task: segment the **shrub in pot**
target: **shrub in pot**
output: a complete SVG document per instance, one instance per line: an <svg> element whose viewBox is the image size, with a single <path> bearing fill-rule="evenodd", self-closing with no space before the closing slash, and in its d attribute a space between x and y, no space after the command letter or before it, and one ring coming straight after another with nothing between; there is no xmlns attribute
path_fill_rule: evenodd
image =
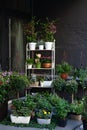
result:
<svg viewBox="0 0 87 130"><path fill-rule="evenodd" d="M70 104L71 118L77 120L81 120L83 109L83 101L81 100L75 100L74 102Z"/></svg>
<svg viewBox="0 0 87 130"><path fill-rule="evenodd" d="M60 97L56 105L55 106L56 113L55 113L57 117L58 122L58 126L63 127L65 127L67 123L67 118L69 110L69 105L67 101L61 98Z"/></svg>
<svg viewBox="0 0 87 130"><path fill-rule="evenodd" d="M53 116L57 119L58 123L58 126L65 127L67 123L67 118L69 110L70 111L69 107L69 103L64 99L55 94L50 94L49 99L48 99L51 103L53 107Z"/></svg>
<svg viewBox="0 0 87 130"><path fill-rule="evenodd" d="M13 91L12 95L14 93L18 94L16 96L18 99L19 97L19 93L20 91L26 89L24 88L28 87L30 82L28 78L25 74L16 72L12 72L12 73L9 78L9 84L11 87L11 91Z"/></svg>
<svg viewBox="0 0 87 130"><path fill-rule="evenodd" d="M74 100L74 95L78 90L78 82L76 80L72 79L71 80L67 80L66 83L66 88L65 86L66 93L67 91L70 95L71 93L71 102L75 101Z"/></svg>

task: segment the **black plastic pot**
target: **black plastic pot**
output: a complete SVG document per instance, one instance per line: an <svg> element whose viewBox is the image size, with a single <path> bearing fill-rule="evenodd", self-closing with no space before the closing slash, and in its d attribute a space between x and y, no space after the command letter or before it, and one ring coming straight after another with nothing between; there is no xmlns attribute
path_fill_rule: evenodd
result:
<svg viewBox="0 0 87 130"><path fill-rule="evenodd" d="M82 120L83 124L83 130L87 130L87 121L86 120Z"/></svg>
<svg viewBox="0 0 87 130"><path fill-rule="evenodd" d="M8 110L8 105L7 101L5 102L0 104L0 121L1 121L7 116Z"/></svg>
<svg viewBox="0 0 87 130"><path fill-rule="evenodd" d="M58 119L58 126L63 127L65 127L67 124L67 119Z"/></svg>

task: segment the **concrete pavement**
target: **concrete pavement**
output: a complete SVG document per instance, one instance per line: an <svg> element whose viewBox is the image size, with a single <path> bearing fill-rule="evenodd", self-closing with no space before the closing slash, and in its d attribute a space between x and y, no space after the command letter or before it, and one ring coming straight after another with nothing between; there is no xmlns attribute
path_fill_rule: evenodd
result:
<svg viewBox="0 0 87 130"><path fill-rule="evenodd" d="M73 129L75 128L81 124L83 123L80 121L72 120L68 120L66 127L62 127L56 126L57 127L53 130L80 130L80 129ZM49 130L45 128L42 128L44 129L38 128L24 127L20 127L10 126L0 124L0 130ZM82 128L81 130L84 130Z"/></svg>

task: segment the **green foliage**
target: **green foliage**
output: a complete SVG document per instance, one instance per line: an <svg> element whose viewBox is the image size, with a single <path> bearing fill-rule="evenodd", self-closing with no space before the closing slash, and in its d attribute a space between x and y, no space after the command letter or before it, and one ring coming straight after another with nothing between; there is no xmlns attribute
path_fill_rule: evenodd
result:
<svg viewBox="0 0 87 130"><path fill-rule="evenodd" d="M51 112L45 109L40 109L36 112L36 116L39 118L43 119L47 119L51 118Z"/></svg>
<svg viewBox="0 0 87 130"><path fill-rule="evenodd" d="M74 73L74 77L75 77L79 79L79 81L78 81L80 85L83 89L86 89L86 85L87 77L87 67L85 68L78 68L76 69L75 67Z"/></svg>
<svg viewBox="0 0 87 130"><path fill-rule="evenodd" d="M57 118L64 119L67 117L69 111L70 111L68 102L64 99L61 98L55 94L51 95L53 94L51 94L49 99L52 104L52 105L55 109L55 112L54 112Z"/></svg>
<svg viewBox="0 0 87 130"><path fill-rule="evenodd" d="M73 114L77 114L78 116L78 114L82 114L83 110L83 101L81 100L77 101L79 100L75 100L74 102L70 104L70 109Z"/></svg>
<svg viewBox="0 0 87 130"><path fill-rule="evenodd" d="M24 32L25 37L26 35L27 42L36 42L37 40L37 33L36 26L38 23L38 21L34 18L36 17L32 17L30 21L28 23L24 24L23 28Z"/></svg>
<svg viewBox="0 0 87 130"><path fill-rule="evenodd" d="M71 80L67 80L66 83L66 88L65 88L68 93L69 91L70 95L72 93L76 93L78 89L78 84L76 80L72 79Z"/></svg>
<svg viewBox="0 0 87 130"><path fill-rule="evenodd" d="M60 91L64 90L66 83L66 81L59 76L59 77L54 80L53 81L53 85L55 89L55 91Z"/></svg>
<svg viewBox="0 0 87 130"><path fill-rule="evenodd" d="M87 97L86 95L83 99L83 108L82 119L86 121L87 121Z"/></svg>
<svg viewBox="0 0 87 130"><path fill-rule="evenodd" d="M29 80L27 76L23 74L15 72L13 72L11 76L9 78L9 83L11 87L14 91L19 91L25 89L29 84Z"/></svg>
<svg viewBox="0 0 87 130"><path fill-rule="evenodd" d="M33 110L35 109L36 105L37 104L33 101L33 97L30 95L29 95L24 98L26 99L16 99L12 100L12 104L14 107L13 111L13 115L20 116L27 116L31 115Z"/></svg>
<svg viewBox="0 0 87 130"><path fill-rule="evenodd" d="M46 41L53 42L55 38L53 37L55 37L56 29L56 20L51 20L51 21L47 18L46 17L46 22L42 23L41 24L43 37L44 41Z"/></svg>
<svg viewBox="0 0 87 130"><path fill-rule="evenodd" d="M72 66L71 65L70 66L68 62L64 61L60 64L57 64L56 67L56 71L58 75L64 73L68 73L72 70Z"/></svg>
<svg viewBox="0 0 87 130"><path fill-rule="evenodd" d="M51 63L51 59L49 58L42 58L41 61L41 63Z"/></svg>
<svg viewBox="0 0 87 130"><path fill-rule="evenodd" d="M37 102L37 109L45 109L49 111L53 110L52 109L52 107L51 103L46 99L48 98L42 97L41 96Z"/></svg>
<svg viewBox="0 0 87 130"><path fill-rule="evenodd" d="M33 64L34 63L34 59L32 58L27 58L26 61L27 64Z"/></svg>
<svg viewBox="0 0 87 130"><path fill-rule="evenodd" d="M0 103L2 103L7 100L8 100L8 94L10 90L11 86L9 84L9 77L11 73L6 71L7 72L0 72Z"/></svg>

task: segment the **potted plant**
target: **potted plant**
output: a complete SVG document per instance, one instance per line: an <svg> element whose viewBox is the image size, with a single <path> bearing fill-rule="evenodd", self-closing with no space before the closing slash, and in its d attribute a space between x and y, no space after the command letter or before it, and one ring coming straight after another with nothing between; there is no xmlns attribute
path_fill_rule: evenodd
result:
<svg viewBox="0 0 87 130"><path fill-rule="evenodd" d="M37 97L39 97L39 100L37 100L37 104L36 104L37 105L36 108L37 108L37 111L36 112L37 121L39 124L50 124L51 123L51 112L52 112L52 106L48 99L47 99L47 96L43 94L39 94ZM38 99L38 98L37 99Z"/></svg>
<svg viewBox="0 0 87 130"><path fill-rule="evenodd" d="M56 70L57 74L61 76L63 79L67 79L69 74L72 70L72 67L68 62L64 61L60 64L57 64L56 66Z"/></svg>
<svg viewBox="0 0 87 130"><path fill-rule="evenodd" d="M53 114L54 112L54 117L56 118L58 122L58 126L63 127L65 127L67 123L67 118L69 110L70 111L69 107L69 103L64 99L55 94L51 94L49 99L54 109Z"/></svg>
<svg viewBox="0 0 87 130"><path fill-rule="evenodd" d="M32 68L32 66L34 63L34 59L32 58L27 58L26 61L28 69Z"/></svg>
<svg viewBox="0 0 87 130"><path fill-rule="evenodd" d="M25 74L16 72L12 72L12 73L9 78L9 84L11 87L11 91L13 91L12 95L14 93L15 94L16 92L17 96L15 97L19 98L19 93L20 91L26 89L24 88L28 87L30 82L28 78Z"/></svg>
<svg viewBox="0 0 87 130"><path fill-rule="evenodd" d="M42 23L41 23L43 34L43 38L45 42L45 49L47 50L51 50L53 46L53 43L55 40L54 36L55 38L56 28L56 20L51 20L51 21L47 18L46 17L46 22Z"/></svg>
<svg viewBox="0 0 87 130"><path fill-rule="evenodd" d="M65 88L66 92L67 92L72 95L70 96L72 97L71 100L72 104L74 101L74 95L78 90L78 82L74 79L70 79L72 80L67 80L66 83L66 87Z"/></svg>
<svg viewBox="0 0 87 130"><path fill-rule="evenodd" d="M71 119L80 120L81 120L82 116L83 108L83 101L81 100L75 100L74 102L70 104L71 118Z"/></svg>
<svg viewBox="0 0 87 130"><path fill-rule="evenodd" d="M36 106L36 104L33 100L33 97L30 95L28 95L24 98L26 99L16 99L12 100L12 114L11 112L10 116L12 123L18 123L16 124L20 123L25 124L29 124L32 113L34 110Z"/></svg>
<svg viewBox="0 0 87 130"><path fill-rule="evenodd" d="M28 43L29 41L29 46L30 50L35 50L36 46L37 36L36 26L38 23L38 21L36 21L35 17L32 17L30 21L28 23L24 24L23 29L24 27L24 34L26 37Z"/></svg>
<svg viewBox="0 0 87 130"><path fill-rule="evenodd" d="M45 57L41 59L42 67L45 68L51 68L52 66L51 59L46 57Z"/></svg>
<svg viewBox="0 0 87 130"><path fill-rule="evenodd" d="M51 122L51 112L45 109L39 109L36 114L37 118L38 125L39 124L50 124Z"/></svg>
<svg viewBox="0 0 87 130"><path fill-rule="evenodd" d="M86 95L83 99L83 110L82 117L83 129L86 130L87 130L87 97Z"/></svg>
<svg viewBox="0 0 87 130"><path fill-rule="evenodd" d="M40 86L43 87L44 85L44 77L40 76L39 75L38 79L40 83Z"/></svg>

